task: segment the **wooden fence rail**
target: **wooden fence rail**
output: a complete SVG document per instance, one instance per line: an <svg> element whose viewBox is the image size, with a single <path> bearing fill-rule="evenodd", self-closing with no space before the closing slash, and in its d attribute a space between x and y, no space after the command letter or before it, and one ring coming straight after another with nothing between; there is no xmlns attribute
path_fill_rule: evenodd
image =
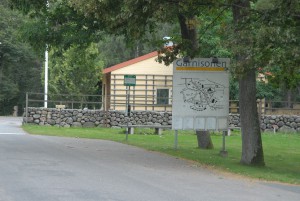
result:
<svg viewBox="0 0 300 201"><path fill-rule="evenodd" d="M85 95L63 94L48 94L48 108L54 108L58 105L64 105L65 108L70 109L85 109L83 108L103 110L107 108L111 110L126 110L126 94L112 95L108 97L105 97L101 95ZM258 111L260 115L300 115L300 102L271 101L263 99L261 100L257 100L257 105ZM172 111L172 97L168 98L167 104L159 104L156 102L157 98L166 98L164 97L158 97L155 95L135 95L130 98L130 104L132 110L163 111ZM26 93L26 107L43 107L44 103L44 93ZM239 100L229 100L229 113L234 114L239 114ZM108 103L110 107L105 107ZM110 100L109 102L106 100Z"/></svg>

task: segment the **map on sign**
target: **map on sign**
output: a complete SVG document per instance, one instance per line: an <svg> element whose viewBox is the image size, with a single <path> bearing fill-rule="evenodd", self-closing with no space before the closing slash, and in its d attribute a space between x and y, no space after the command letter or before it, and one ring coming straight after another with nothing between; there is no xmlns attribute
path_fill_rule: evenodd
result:
<svg viewBox="0 0 300 201"><path fill-rule="evenodd" d="M183 85L184 85L183 89L181 91L182 97L184 102L189 104L190 108L191 109L197 111L202 111L210 109L211 110L217 110L225 108L224 104L225 86L220 83L215 82L207 79L203 80L195 78L182 78L184 81Z"/></svg>
<svg viewBox="0 0 300 201"><path fill-rule="evenodd" d="M218 63L212 62L212 58L196 58L188 62L184 62L183 59L178 59L173 62L173 76L172 111L172 129L177 130L181 129L186 130L226 130L228 127L229 101L229 75L228 71L230 60L226 58L218 58Z"/></svg>

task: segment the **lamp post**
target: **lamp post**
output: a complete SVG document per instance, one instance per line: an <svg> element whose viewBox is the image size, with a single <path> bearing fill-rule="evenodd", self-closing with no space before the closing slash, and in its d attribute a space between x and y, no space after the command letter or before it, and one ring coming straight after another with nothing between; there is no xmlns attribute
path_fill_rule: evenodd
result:
<svg viewBox="0 0 300 201"><path fill-rule="evenodd" d="M47 108L48 106L47 102L48 100L48 45L46 45L45 56L45 76L44 91L44 107Z"/></svg>
<svg viewBox="0 0 300 201"><path fill-rule="evenodd" d="M47 108L48 106L48 78L48 44L46 44L45 57L45 78L44 82L45 80L44 87L44 107ZM49 2L50 1L46 0L46 7L47 11L49 7ZM47 33L48 31L48 20L46 20L46 21Z"/></svg>

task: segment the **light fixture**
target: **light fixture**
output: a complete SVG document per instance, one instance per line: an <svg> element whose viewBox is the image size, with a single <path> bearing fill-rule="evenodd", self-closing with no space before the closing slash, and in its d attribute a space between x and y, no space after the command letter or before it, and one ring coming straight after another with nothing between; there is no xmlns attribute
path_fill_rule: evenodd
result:
<svg viewBox="0 0 300 201"><path fill-rule="evenodd" d="M212 59L212 63L219 63L218 58L214 56Z"/></svg>
<svg viewBox="0 0 300 201"><path fill-rule="evenodd" d="M163 36L163 40L165 41L164 47L166 48L175 46L174 45L172 41L171 42L172 37L166 36L164 38Z"/></svg>
<svg viewBox="0 0 300 201"><path fill-rule="evenodd" d="M190 57L189 56L185 56L184 58L183 56L183 62L185 63L189 63L190 61Z"/></svg>

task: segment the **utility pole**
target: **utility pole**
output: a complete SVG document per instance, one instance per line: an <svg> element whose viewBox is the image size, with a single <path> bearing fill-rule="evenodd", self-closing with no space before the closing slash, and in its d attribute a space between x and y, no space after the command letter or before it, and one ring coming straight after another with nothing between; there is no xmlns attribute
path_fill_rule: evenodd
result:
<svg viewBox="0 0 300 201"><path fill-rule="evenodd" d="M48 106L48 78L48 44L46 44L45 57L45 74L44 72L45 76L44 91L44 107L47 108ZM49 7L49 2L50 1L46 0L46 7L47 11ZM47 31L48 33L48 18L46 21Z"/></svg>
<svg viewBox="0 0 300 201"><path fill-rule="evenodd" d="M47 101L48 103L48 45L46 45L45 58L45 77L44 92L44 107L47 108L48 106Z"/></svg>

